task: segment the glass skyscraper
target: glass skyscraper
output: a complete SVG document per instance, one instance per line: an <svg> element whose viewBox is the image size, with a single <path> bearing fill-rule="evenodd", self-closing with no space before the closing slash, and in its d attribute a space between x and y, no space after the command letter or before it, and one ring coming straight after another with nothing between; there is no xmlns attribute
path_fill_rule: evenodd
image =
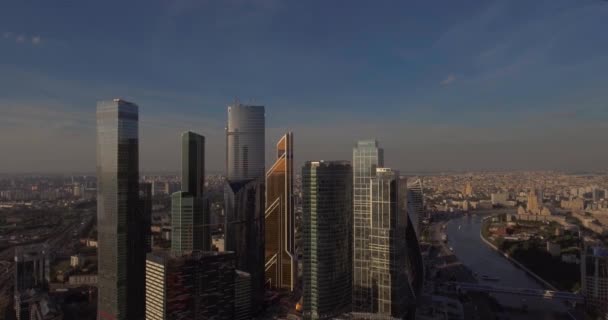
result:
<svg viewBox="0 0 608 320"><path fill-rule="evenodd" d="M370 191L370 180L376 176L376 168L383 167L384 163L383 149L379 148L378 142L374 140L360 140L357 144L353 151L353 223L353 311L358 312L372 312L371 298L372 290L372 285L369 272L370 268L370 253L369 249L371 216Z"/></svg>
<svg viewBox="0 0 608 320"><path fill-rule="evenodd" d="M171 224L172 228L171 239L171 252L175 255L181 255L193 251L194 245L194 233L193 222L195 211L199 211L201 207L199 203L196 202L197 199L190 194L185 192L180 191L172 194L171 197Z"/></svg>
<svg viewBox="0 0 608 320"><path fill-rule="evenodd" d="M295 289L297 273L297 265L295 253L294 227L293 176L293 136L291 132L284 135L277 144L277 159L266 175L266 200L265 223L265 264L266 282L270 287L291 290Z"/></svg>
<svg viewBox="0 0 608 320"><path fill-rule="evenodd" d="M226 129L226 160L227 180L234 181L253 179L265 176L265 115L264 106L256 106L239 104L235 104L227 107L228 118Z"/></svg>
<svg viewBox="0 0 608 320"><path fill-rule="evenodd" d="M234 252L236 256L236 268L250 274L251 283L252 313L257 313L262 307L264 295L264 249L265 173L265 119L264 106L258 106L244 105L238 103L227 107L226 146L226 166L227 180L224 191L225 213L225 250Z"/></svg>
<svg viewBox="0 0 608 320"><path fill-rule="evenodd" d="M371 209L372 213L371 218L369 247L370 255L370 277L372 286L372 312L379 315L401 319L406 317L408 297L411 297L407 281L406 266L406 236L407 216L406 211L399 208L399 172L386 168L376 168L376 178L372 178L370 183Z"/></svg>
<svg viewBox="0 0 608 320"><path fill-rule="evenodd" d="M144 307L144 290L145 258L142 209L140 209L139 184L138 105L119 99L97 103L97 219L98 241L98 304L97 319L102 320L134 320L143 319Z"/></svg>
<svg viewBox="0 0 608 320"><path fill-rule="evenodd" d="M230 182L225 185L224 195L225 199L225 216L226 220L225 231L225 250L234 252L236 256L236 268L250 274L251 286L251 305L253 314L260 310L263 303L265 274L264 273L264 206L265 196L263 178L236 182Z"/></svg>
<svg viewBox="0 0 608 320"><path fill-rule="evenodd" d="M407 200L408 212L411 220L414 222L415 226L416 234L421 235L422 221L428 218L426 213L424 209L424 198L422 181L421 179L417 179L407 183Z"/></svg>
<svg viewBox="0 0 608 320"><path fill-rule="evenodd" d="M172 234L171 251L176 255L180 255L196 250L206 251L211 250L211 237L209 225L208 212L205 212L204 203L204 185L205 171L204 167L205 147L205 140L203 136L188 131L183 133L181 137L182 141L182 171L181 175L182 191L172 194Z"/></svg>
<svg viewBox="0 0 608 320"><path fill-rule="evenodd" d="M191 194L195 197L199 198L203 198L204 194L205 164L205 137L196 133L188 131L181 134L182 153L181 158L182 163L181 172L181 190Z"/></svg>
<svg viewBox="0 0 608 320"><path fill-rule="evenodd" d="M348 161L308 161L302 170L303 212L303 245L304 249L303 258L303 319L330 319L349 311L351 307L352 257L352 169Z"/></svg>

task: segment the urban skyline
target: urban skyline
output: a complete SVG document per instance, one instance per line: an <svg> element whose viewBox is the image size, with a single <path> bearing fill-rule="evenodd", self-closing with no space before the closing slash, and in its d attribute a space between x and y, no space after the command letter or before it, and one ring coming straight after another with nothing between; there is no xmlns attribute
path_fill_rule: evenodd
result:
<svg viewBox="0 0 608 320"><path fill-rule="evenodd" d="M9 0L0 12L0 233L0 320L441 320L500 319L593 320L608 319L608 149L603 148L608 127L608 43L605 39L608 0L466 1L441 3L351 0L347 2L276 0L154 0L124 3L114 0L85 4L78 2L35 3Z"/></svg>

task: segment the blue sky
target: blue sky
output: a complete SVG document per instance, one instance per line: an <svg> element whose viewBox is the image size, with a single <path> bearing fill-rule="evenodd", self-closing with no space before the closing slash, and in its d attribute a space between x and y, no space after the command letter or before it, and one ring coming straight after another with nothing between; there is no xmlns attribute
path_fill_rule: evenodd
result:
<svg viewBox="0 0 608 320"><path fill-rule="evenodd" d="M142 1L2 1L0 5L0 116L0 172L47 171L93 171L95 163L95 101L120 96L140 104L142 170L178 170L178 139L179 132L192 129L207 136L208 170L223 170L225 106L236 98L266 105L268 158L270 163L274 143L285 130L295 131L297 163L312 159L349 159L355 140L376 136L386 150L387 165L406 171L428 170L521 169L606 169L608 149L604 147L608 121L608 0L403 1L154 0Z"/></svg>

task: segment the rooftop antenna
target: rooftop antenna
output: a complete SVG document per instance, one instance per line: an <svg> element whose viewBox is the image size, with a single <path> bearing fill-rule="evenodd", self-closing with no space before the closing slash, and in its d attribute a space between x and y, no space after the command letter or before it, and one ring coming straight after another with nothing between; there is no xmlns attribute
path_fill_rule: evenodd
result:
<svg viewBox="0 0 608 320"><path fill-rule="evenodd" d="M237 95L236 97L235 95L234 100L234 105L237 106L240 104L240 101Z"/></svg>

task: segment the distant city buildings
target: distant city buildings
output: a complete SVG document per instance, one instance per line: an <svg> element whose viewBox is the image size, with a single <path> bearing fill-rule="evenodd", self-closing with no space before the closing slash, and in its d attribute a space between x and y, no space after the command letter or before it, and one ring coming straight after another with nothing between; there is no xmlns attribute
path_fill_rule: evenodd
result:
<svg viewBox="0 0 608 320"><path fill-rule="evenodd" d="M143 219L139 213L139 150L138 127L138 105L119 99L109 101L99 102L97 106L97 188L98 264L98 320L134 320L143 319L144 305L144 272L145 253L143 239Z"/></svg>
<svg viewBox="0 0 608 320"><path fill-rule="evenodd" d="M277 144L277 159L266 175L266 196L265 227L265 262L266 284L271 287L293 291L296 285L297 273L297 259L295 251L295 226L293 184L293 136L291 132L284 135Z"/></svg>
<svg viewBox="0 0 608 320"><path fill-rule="evenodd" d="M518 209L518 215L523 215L544 216L549 216L552 214L550 209L543 205L543 195L541 190L531 189L527 196L527 205L525 209L521 206Z"/></svg>
<svg viewBox="0 0 608 320"><path fill-rule="evenodd" d="M352 286L352 168L348 162L342 161L308 161L302 170L304 251L303 256L303 319L330 319L351 310Z"/></svg>
<svg viewBox="0 0 608 320"><path fill-rule="evenodd" d="M462 193L464 197L472 197L474 193L473 187L471 182L469 180L465 185L463 189Z"/></svg>
<svg viewBox="0 0 608 320"><path fill-rule="evenodd" d="M509 194L506 192L497 192L491 194L491 201L492 205L499 206L511 206L511 204L509 201Z"/></svg>

